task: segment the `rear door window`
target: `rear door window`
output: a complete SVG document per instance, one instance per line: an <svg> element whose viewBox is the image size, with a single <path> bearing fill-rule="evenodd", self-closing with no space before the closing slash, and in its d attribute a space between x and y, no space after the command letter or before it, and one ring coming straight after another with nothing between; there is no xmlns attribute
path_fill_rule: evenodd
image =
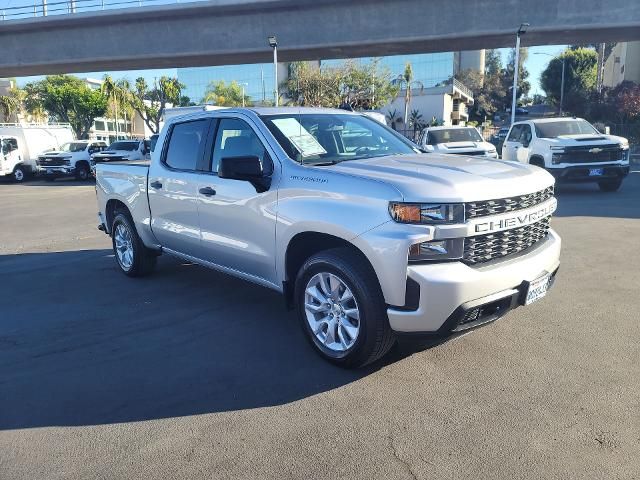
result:
<svg viewBox="0 0 640 480"><path fill-rule="evenodd" d="M198 169L198 166L202 159L205 148L210 120L208 119L201 119L192 121L174 124L171 129L169 141L166 150L164 158L164 163L169 167L177 170L194 171Z"/></svg>

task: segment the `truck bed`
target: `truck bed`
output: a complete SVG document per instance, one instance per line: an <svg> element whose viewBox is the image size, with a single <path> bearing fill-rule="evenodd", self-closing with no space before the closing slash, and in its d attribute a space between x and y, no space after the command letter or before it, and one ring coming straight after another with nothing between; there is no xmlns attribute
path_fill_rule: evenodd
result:
<svg viewBox="0 0 640 480"><path fill-rule="evenodd" d="M107 231L110 231L111 226L107 220L107 199L119 201L126 205L131 213L139 234L143 239L152 237L150 226L150 212L147 191L149 160L141 160L132 162L109 162L96 164L96 190L100 217Z"/></svg>

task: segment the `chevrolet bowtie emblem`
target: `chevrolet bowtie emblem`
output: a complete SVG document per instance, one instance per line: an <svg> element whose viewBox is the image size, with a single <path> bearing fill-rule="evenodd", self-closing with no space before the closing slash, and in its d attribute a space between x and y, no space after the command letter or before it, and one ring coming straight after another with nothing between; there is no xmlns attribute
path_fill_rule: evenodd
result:
<svg viewBox="0 0 640 480"><path fill-rule="evenodd" d="M599 153L604 150L601 148L596 148L598 147L594 148L593 148L589 150L589 152L595 154Z"/></svg>

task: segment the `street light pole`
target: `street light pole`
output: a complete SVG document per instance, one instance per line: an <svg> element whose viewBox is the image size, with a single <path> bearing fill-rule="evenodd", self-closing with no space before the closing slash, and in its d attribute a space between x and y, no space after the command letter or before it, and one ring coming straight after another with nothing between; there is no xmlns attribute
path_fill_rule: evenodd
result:
<svg viewBox="0 0 640 480"><path fill-rule="evenodd" d="M279 105L278 90L278 85L277 62L277 40L275 36L269 36L268 39L269 44L273 49L273 57L274 79L274 104L276 107Z"/></svg>
<svg viewBox="0 0 640 480"><path fill-rule="evenodd" d="M249 87L248 86L248 83L245 82L240 84L242 88L242 106L244 109L245 105L245 86Z"/></svg>
<svg viewBox="0 0 640 480"><path fill-rule="evenodd" d="M516 35L515 59L514 60L514 80L512 94L511 121L512 125L515 121L515 113L517 101L517 89L519 69L519 60L520 40L520 36L525 33L527 28L530 25L527 23L522 23L519 28Z"/></svg>

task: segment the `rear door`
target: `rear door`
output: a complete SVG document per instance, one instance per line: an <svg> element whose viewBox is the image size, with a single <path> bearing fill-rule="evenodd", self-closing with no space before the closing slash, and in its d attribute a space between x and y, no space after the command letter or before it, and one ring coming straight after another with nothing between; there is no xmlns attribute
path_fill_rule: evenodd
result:
<svg viewBox="0 0 640 480"><path fill-rule="evenodd" d="M522 124L517 124L512 127L505 140L503 144L502 153L502 160L515 161L517 160L517 149L521 147L520 141L520 137L522 130Z"/></svg>
<svg viewBox="0 0 640 480"><path fill-rule="evenodd" d="M149 170L148 187L148 194L151 213L151 227L159 243L164 247L183 254L198 257L200 242L200 228L198 216L198 188L205 152L209 139L212 120L209 117L182 122L176 122L170 126L159 162L152 162Z"/></svg>

